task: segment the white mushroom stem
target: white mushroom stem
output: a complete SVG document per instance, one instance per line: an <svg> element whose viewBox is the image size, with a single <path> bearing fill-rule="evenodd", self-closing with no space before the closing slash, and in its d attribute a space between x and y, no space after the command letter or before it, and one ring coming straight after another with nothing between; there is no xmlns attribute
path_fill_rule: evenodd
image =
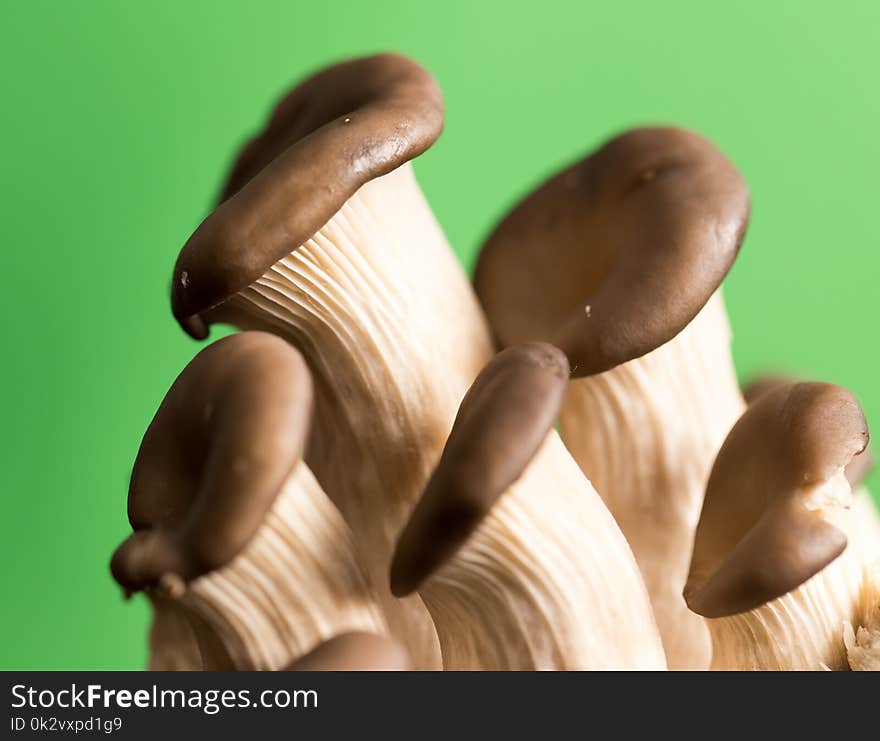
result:
<svg viewBox="0 0 880 741"><path fill-rule="evenodd" d="M395 539L439 456L464 393L491 355L491 344L484 319L466 277L444 237L415 180L410 164L363 186L313 238L274 265L260 279L225 303L216 316L240 327L266 329L287 338L304 354L313 375L316 393L316 421L307 458L319 481L341 510L356 539L393 634L405 646L416 668L439 667L439 648L432 624L418 597L396 600L388 590L387 575Z"/></svg>
<svg viewBox="0 0 880 741"><path fill-rule="evenodd" d="M695 528L699 518L708 474L724 438L745 408L732 363L730 348L730 328L719 289L688 326L672 340L652 352L598 375L572 381L559 419L562 436L575 459L601 495L630 544L643 574L663 640L670 669L706 669L710 660L710 640L703 619L688 610L682 596L689 568Z"/></svg>
<svg viewBox="0 0 880 741"><path fill-rule="evenodd" d="M852 511L853 509L852 524L857 531L849 536L852 541L854 536L863 551L863 557L866 563L870 563L875 560L880 558L880 512L872 500L869 491L863 487L859 487L853 493Z"/></svg>
<svg viewBox="0 0 880 741"><path fill-rule="evenodd" d="M155 621L151 631L149 668L154 670L197 669L275 670L282 668L314 648L320 642L342 632L355 631L388 632L380 612L367 587L349 531L337 509L326 496L304 463L299 464L282 490L262 526L245 549L229 565L194 580L179 597L154 594Z"/></svg>
<svg viewBox="0 0 880 741"><path fill-rule="evenodd" d="M438 629L445 669L538 670L592 669L666 669L665 657L645 588L628 544L601 500L553 431L519 480L504 493L467 543L423 585L420 591Z"/></svg>
<svg viewBox="0 0 880 741"><path fill-rule="evenodd" d="M844 626L844 639L849 665L854 670L865 670L880 671L880 514L866 489L859 489L854 494L853 513L854 525L858 530L858 545L862 550L863 563L866 563L855 619Z"/></svg>
<svg viewBox="0 0 880 741"><path fill-rule="evenodd" d="M852 496L849 484L842 471L826 483L807 493L807 507L820 512L823 518L845 532L849 542L845 551L825 568L797 588L778 598L749 611L731 616L707 620L713 641L712 670L843 670L848 668L846 647L844 643L844 626L861 625L865 577L865 545L860 534L863 526L857 510L850 507Z"/></svg>

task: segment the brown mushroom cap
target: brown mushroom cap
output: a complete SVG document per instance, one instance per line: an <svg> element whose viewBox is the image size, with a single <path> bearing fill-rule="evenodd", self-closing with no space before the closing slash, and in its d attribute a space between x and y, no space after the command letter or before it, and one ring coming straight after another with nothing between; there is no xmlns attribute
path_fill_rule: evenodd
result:
<svg viewBox="0 0 880 741"><path fill-rule="evenodd" d="M836 475L868 444L868 431L863 412L854 397L841 387L820 383L797 383L778 387L757 398L733 427L717 456L710 478L696 535L690 572L684 595L690 610L707 617L720 617L753 609L794 589L828 565L846 548L846 535L823 518L821 512L806 507L805 496Z"/></svg>
<svg viewBox="0 0 880 741"><path fill-rule="evenodd" d="M440 460L398 541L391 568L391 591L399 597L415 591L427 577L454 555L491 509L493 504L520 476L546 438L558 414L569 377L568 363L563 353L556 348L542 343L531 343L510 348L496 355L481 372L463 400Z"/></svg>
<svg viewBox="0 0 880 741"><path fill-rule="evenodd" d="M301 456L312 412L312 383L304 360L289 344L267 333L247 332L224 338L201 351L185 368L170 389L143 438L133 470L129 492L129 519L135 532L115 551L110 566L116 580L129 591L157 586L165 577L186 582L229 563L252 539Z"/></svg>
<svg viewBox="0 0 880 741"><path fill-rule="evenodd" d="M723 280L737 255L749 218L748 188L733 165L707 140L691 132L672 128L641 128L616 137L582 161L555 175L519 204L501 221L482 248L475 270L475 288L502 346L533 340L549 341L567 352L574 376L593 375L645 354L673 338L694 318Z"/></svg>
<svg viewBox="0 0 880 741"><path fill-rule="evenodd" d="M768 392L797 381L789 376L773 374L755 377L743 387L743 397L749 405ZM850 463L846 466L845 473L851 487L856 488L862 484L874 468L875 460L871 447L869 445L863 452L855 456Z"/></svg>
<svg viewBox="0 0 880 741"><path fill-rule="evenodd" d="M352 632L333 637L287 667L286 671L405 671L411 668L409 658L403 648L390 638L369 633Z"/></svg>
<svg viewBox="0 0 880 741"><path fill-rule="evenodd" d="M184 246L176 262L171 293L173 313L184 329L199 340L207 335L207 326L198 314L215 306L255 281L273 264L303 244L321 228L363 184L393 170L425 151L438 138L443 126L442 94L430 74L415 62L398 55L384 54L336 64L301 83L278 105L264 132L246 147L238 159L223 194L226 199L203 221Z"/></svg>

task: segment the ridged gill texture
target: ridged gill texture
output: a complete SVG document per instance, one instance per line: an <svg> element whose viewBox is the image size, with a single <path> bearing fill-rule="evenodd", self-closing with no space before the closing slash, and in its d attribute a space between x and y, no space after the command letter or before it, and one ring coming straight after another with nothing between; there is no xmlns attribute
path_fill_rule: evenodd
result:
<svg viewBox="0 0 880 741"><path fill-rule="evenodd" d="M865 491L850 492L843 470L820 489L805 494L804 504L821 513L822 517L846 533L848 544L843 553L817 574L794 590L753 610L727 617L707 620L713 640L712 670L846 670L857 653L851 653L848 661L845 631L870 623L870 611L866 606L870 600L871 586L868 580L871 565L878 556L879 543L874 541L868 516L873 515L873 507ZM863 632L860 642L869 636Z"/></svg>
<svg viewBox="0 0 880 741"><path fill-rule="evenodd" d="M665 658L644 585L628 545L609 512L553 431L523 475L501 498L462 550L427 581L420 591L438 629L445 669L464 670L665 669Z"/></svg>
<svg viewBox="0 0 880 741"><path fill-rule="evenodd" d="M854 493L853 515L858 529L858 546L861 550L865 569L854 620L845 626L844 641L846 646L849 665L854 670L880 671L880 515L867 490L861 489Z"/></svg>
<svg viewBox="0 0 880 741"><path fill-rule="evenodd" d="M695 530L701 510L707 479L716 454L727 434L744 409L731 358L729 325L720 292L716 292L695 319L674 339L650 353L599 375L572 381L560 418L561 434L573 456L603 498L631 546L645 580L671 669L707 669L711 658L711 643L703 618L689 611L681 595L687 578Z"/></svg>
<svg viewBox="0 0 880 741"><path fill-rule="evenodd" d="M748 612L728 617L708 620L714 648L712 670L819 670L826 668L843 671L848 666L843 639L844 625L852 621L854 604L861 582L857 560L849 549L826 568L796 589L779 598Z"/></svg>
<svg viewBox="0 0 880 741"><path fill-rule="evenodd" d="M388 570L395 539L438 459L462 397L493 352L485 322L466 277L446 241L415 180L410 164L363 186L313 238L273 266L263 277L219 308L213 317L244 328L269 330L288 339L304 354L314 378L316 393L316 422L307 459L322 486L340 509L353 532L393 635L409 650L415 668L439 668L440 662L436 633L418 596L397 600L388 589Z"/></svg>
<svg viewBox="0 0 880 741"><path fill-rule="evenodd" d="M349 531L337 509L320 488L306 465L300 462L253 540L228 566L192 581L181 598L154 597L155 620L150 637L150 669L195 669L278 670L304 654L320 642L347 631L388 632L380 612L369 591Z"/></svg>
<svg viewBox="0 0 880 741"><path fill-rule="evenodd" d="M855 623L846 623L844 630L844 642L846 647L848 663L853 671L880 671L880 560L876 560L866 568L857 610L857 618Z"/></svg>

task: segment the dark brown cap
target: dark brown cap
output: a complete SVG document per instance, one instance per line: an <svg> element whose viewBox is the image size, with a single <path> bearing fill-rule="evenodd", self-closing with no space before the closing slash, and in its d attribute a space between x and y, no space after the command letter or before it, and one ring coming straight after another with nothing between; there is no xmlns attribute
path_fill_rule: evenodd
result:
<svg viewBox="0 0 880 741"><path fill-rule="evenodd" d="M684 595L690 610L707 617L720 617L753 609L794 589L827 566L847 547L846 534L824 519L820 510L807 504L810 493L834 477L868 444L868 431L863 412L852 394L837 386L819 383L799 383L780 386L757 398L734 426L719 452L710 477L696 536L690 572Z"/></svg>
<svg viewBox="0 0 880 741"><path fill-rule="evenodd" d="M412 60L390 53L339 63L304 81L280 102L263 133L246 146L235 164L224 192L224 201L207 217L185 244L176 262L171 293L173 313L187 332L200 339L207 335L207 327L199 314L215 306L255 281L273 264L303 244L321 228L363 184L393 170L425 151L438 138L443 126L442 94L430 74Z"/></svg>
<svg viewBox="0 0 880 741"><path fill-rule="evenodd" d="M503 493L519 478L547 436L558 414L569 378L569 368L564 353L545 343L529 343L510 348L496 355L478 376L462 403L440 460L398 541L391 568L391 591L399 597L415 591L426 578L456 553Z"/></svg>
<svg viewBox="0 0 880 741"><path fill-rule="evenodd" d="M796 382L796 378L780 374L769 374L754 378L743 387L743 395L747 403L752 403L766 393L780 387ZM850 463L846 466L845 473L850 485L855 488L861 485L874 468L875 460L870 444L863 452L855 456Z"/></svg>
<svg viewBox="0 0 880 741"><path fill-rule="evenodd" d="M650 352L678 334L702 308L730 269L745 233L749 214L749 190L735 168L709 141L693 133L675 128L642 128L615 137L590 156L551 178L512 210L495 229L483 247L476 266L475 287L497 337L503 346L534 339L551 342L567 352L574 376L589 376Z"/></svg>
<svg viewBox="0 0 880 741"><path fill-rule="evenodd" d="M404 649L390 638L369 633L352 632L331 638L288 666L286 671L405 671L411 668L409 658Z"/></svg>
<svg viewBox="0 0 880 741"><path fill-rule="evenodd" d="M313 392L310 375L300 354L281 339L261 332L247 332L224 338L201 351L185 368L170 389L143 438L133 470L129 492L128 517L135 532L117 549L110 564L113 575L122 586L132 591L164 584L171 589L230 562L252 539L301 456L311 416Z"/></svg>

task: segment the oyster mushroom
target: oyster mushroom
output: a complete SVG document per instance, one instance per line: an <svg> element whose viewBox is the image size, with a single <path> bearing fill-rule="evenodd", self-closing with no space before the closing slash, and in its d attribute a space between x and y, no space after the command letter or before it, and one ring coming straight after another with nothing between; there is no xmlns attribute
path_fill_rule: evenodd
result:
<svg viewBox="0 0 880 741"><path fill-rule="evenodd" d="M730 331L719 288L741 245L749 214L749 190L732 164L709 142L695 134L672 128L635 129L609 141L590 156L551 178L518 205L499 224L483 246L476 266L475 287L497 338L503 346L531 340L549 341L567 352L573 374L559 420L564 443L607 504L632 548L646 582L671 668L707 668L711 644L703 620L689 612L681 597L705 484L715 453L743 407L730 355Z"/></svg>
<svg viewBox="0 0 880 741"><path fill-rule="evenodd" d="M223 194L230 196L209 215L184 246L175 269L172 292L173 313L193 336L204 337L209 322L224 321L245 329L263 329L283 336L302 351L315 379L317 415L307 461L353 531L394 636L402 642L417 668L439 667L439 648L432 624L418 597L397 601L387 590L387 572L394 540L438 457L463 394L492 352L487 327L473 292L416 182L409 161L432 145L444 125L441 95L431 76L414 62L393 54L345 62L323 71L296 87L279 105L263 133L245 149Z"/></svg>
<svg viewBox="0 0 880 741"><path fill-rule="evenodd" d="M645 588L628 545L603 503L552 429L568 382L568 363L563 353L549 344L533 343L510 348L497 355L480 374L463 401L441 459L399 539L391 570L391 590L398 595L418 589L434 620L446 669L664 669L665 659Z"/></svg>
<svg viewBox="0 0 880 741"><path fill-rule="evenodd" d="M847 547L847 533L852 532L851 488L844 469L868 444L868 431L862 411L853 396L840 387L818 383L799 383L778 387L755 400L727 436L712 470L696 534L692 562L684 596L691 609L706 617L713 639L713 669L843 669L848 667L842 625L857 620L865 575L863 551Z"/></svg>
<svg viewBox="0 0 880 741"><path fill-rule="evenodd" d="M844 642L850 667L854 670L880 670L880 514L864 484L864 480L873 468L875 460L870 444L863 452L855 456L845 468L846 477L852 489L851 513L848 518L851 528L847 531L848 549L859 548L865 567L855 620L844 624ZM790 377L783 375L765 375L754 379L743 388L745 400L750 404L768 392L794 382Z"/></svg>
<svg viewBox="0 0 880 741"><path fill-rule="evenodd" d="M400 646L390 638L372 633L352 632L333 637L287 667L288 671L404 671L410 669L409 658Z"/></svg>
<svg viewBox="0 0 880 741"><path fill-rule="evenodd" d="M155 607L150 662L151 669L279 669L301 656L322 640L349 630L384 631L384 621L368 590L350 534L342 518L300 458L312 411L312 385L303 358L288 344L269 334L248 332L220 340L198 354L175 381L144 436L133 471L129 495L129 516L134 532L116 551L110 563L113 576L128 592L144 591Z"/></svg>

